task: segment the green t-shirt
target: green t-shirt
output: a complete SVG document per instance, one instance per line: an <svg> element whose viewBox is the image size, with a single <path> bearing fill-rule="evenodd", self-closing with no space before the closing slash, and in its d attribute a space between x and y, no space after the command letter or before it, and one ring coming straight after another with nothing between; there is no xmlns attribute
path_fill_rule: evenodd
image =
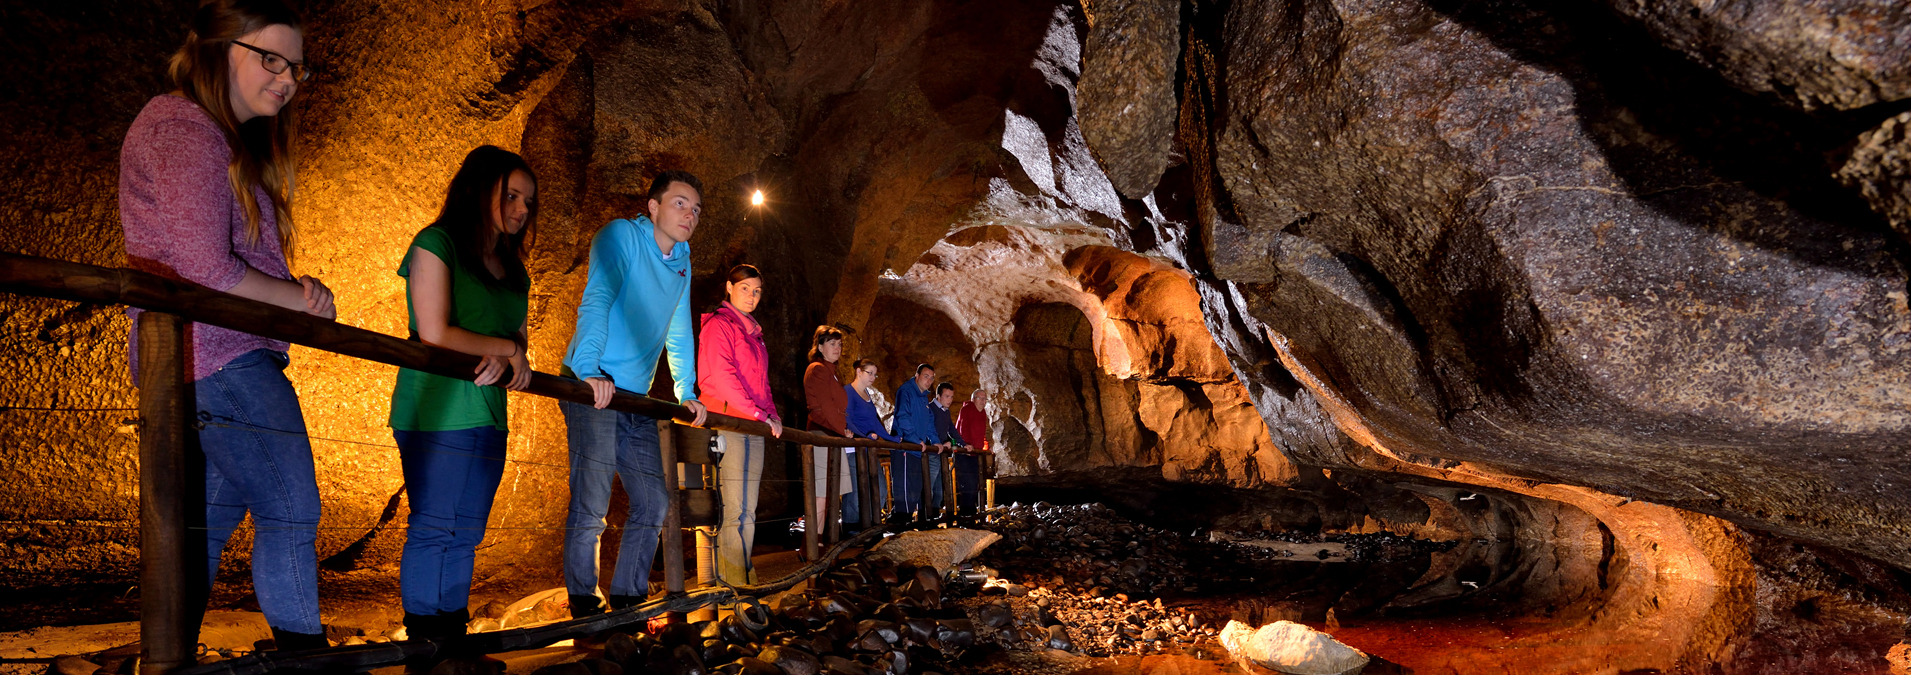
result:
<svg viewBox="0 0 1911 675"><path fill-rule="evenodd" d="M479 386L471 382L408 369L399 370L391 406L390 427L401 431L446 431L488 426L507 430L506 391L499 385ZM443 228L434 226L423 229L413 241L396 273L408 280L407 295L408 327L415 337L418 328L409 290L409 269L414 247L434 254L452 271L449 325L486 336L510 338L522 327L527 315L527 293L508 289L509 283L489 285L474 274L490 275L488 269L468 270L460 265L452 236Z"/></svg>

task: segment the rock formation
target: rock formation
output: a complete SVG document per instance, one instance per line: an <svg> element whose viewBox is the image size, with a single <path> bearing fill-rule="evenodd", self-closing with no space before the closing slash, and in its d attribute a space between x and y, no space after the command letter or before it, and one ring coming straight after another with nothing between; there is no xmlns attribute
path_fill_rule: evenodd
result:
<svg viewBox="0 0 1911 675"><path fill-rule="evenodd" d="M1710 3L1498 0L938 1L896 7L821 1L507 3L503 6L444 1L395 7L350 0L311 14L308 49L323 73L304 90L296 269L328 280L347 323L398 334L405 319L396 263L404 242L430 218L458 158L480 142L522 150L539 170L543 213L533 259L532 365L554 372L568 341L591 235L608 219L640 213L648 175L663 167L689 168L705 180L705 222L693 241L696 303L713 305L730 264L762 267L773 384L786 419L801 418L801 353L814 326L835 323L852 334L846 358L877 357L886 393L928 360L963 391L984 390L997 458L1006 476L1082 486L1117 480L1198 485L1272 525L1429 535L1463 521L1461 491L1509 503L1507 530L1572 551L1562 588L1584 589L1586 562L1623 552L1628 574L1681 579L1736 599L1789 539L1911 570L1911 505L1899 451L1911 445L1911 164L1905 158L1911 13L1887 3L1838 0ZM0 172L27 189L0 232L0 249L106 264L119 262L114 183L118 138L160 78L186 8L175 2L27 9L0 28L8 61L50 64L0 101ZM133 435L121 412L36 413L0 411L1 466L18 478L0 490L0 556L29 563L0 571L4 588L129 580L135 567ZM292 369L319 452L328 590L389 591L405 509L384 419L392 370L297 348ZM1 405L117 409L134 401L120 358L127 325L118 310L2 295ZM492 526L541 527L562 522L563 426L550 401L514 397L512 458ZM480 587L545 588L556 572L555 530L499 530L480 557ZM1609 592L1608 606L1644 607L1650 584ZM767 511L794 502L768 482Z"/></svg>

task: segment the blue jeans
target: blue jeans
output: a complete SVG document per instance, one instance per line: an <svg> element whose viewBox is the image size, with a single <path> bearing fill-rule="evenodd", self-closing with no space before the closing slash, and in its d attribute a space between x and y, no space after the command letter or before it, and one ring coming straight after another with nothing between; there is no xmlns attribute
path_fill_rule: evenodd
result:
<svg viewBox="0 0 1911 675"><path fill-rule="evenodd" d="M920 507L923 485L922 463L924 453L898 450L891 450L891 475L898 514L916 512ZM934 518L943 504L945 493L941 456L931 454L929 458L929 476L932 504L928 505L929 517Z"/></svg>
<svg viewBox="0 0 1911 675"><path fill-rule="evenodd" d="M760 486L766 450L764 438L758 436L719 431L724 449L719 465L719 483L722 513L717 535L717 571L719 578L732 585L747 585L755 582L753 565L751 560Z"/></svg>
<svg viewBox="0 0 1911 675"><path fill-rule="evenodd" d="M573 595L597 595L599 547L612 490L612 477L621 475L629 500L629 510L607 595L640 597L647 596L650 570L659 545L659 536L668 511L657 421L653 417L598 408L562 400L559 406L565 417L570 451L570 500L563 556L567 591Z"/></svg>
<svg viewBox="0 0 1911 675"><path fill-rule="evenodd" d="M410 510L399 575L402 606L407 613L427 616L453 613L468 607L476 549L484 537L488 517L504 471L507 431L488 426L450 431L393 431L398 446Z"/></svg>
<svg viewBox="0 0 1911 675"><path fill-rule="evenodd" d="M214 583L225 543L250 511L255 529L251 562L255 594L270 627L305 634L322 634L317 585L316 531L321 512L312 452L297 395L282 370L290 361L284 352L260 349L243 354L210 375L193 383L196 408L210 422L196 434L205 469L206 588Z"/></svg>
<svg viewBox="0 0 1911 675"><path fill-rule="evenodd" d="M860 473L856 465L857 454L853 451L844 454L844 462L848 475L848 492L841 495L840 504L841 521L846 525L860 525L858 478ZM865 448L861 452L871 452L871 449Z"/></svg>
<svg viewBox="0 0 1911 675"><path fill-rule="evenodd" d="M980 498L980 459L977 455L964 453L955 455L954 461L958 507L962 513L974 513L979 510Z"/></svg>

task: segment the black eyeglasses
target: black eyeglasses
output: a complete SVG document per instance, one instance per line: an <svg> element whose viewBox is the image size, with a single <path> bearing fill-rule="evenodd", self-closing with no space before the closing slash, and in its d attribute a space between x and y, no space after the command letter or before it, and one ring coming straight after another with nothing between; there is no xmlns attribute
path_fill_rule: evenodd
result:
<svg viewBox="0 0 1911 675"><path fill-rule="evenodd" d="M309 79L313 71L306 64L293 62L277 53L234 40L232 43L257 53L261 56L261 64L264 69L273 74L283 74L291 68L293 79L297 82L303 82Z"/></svg>

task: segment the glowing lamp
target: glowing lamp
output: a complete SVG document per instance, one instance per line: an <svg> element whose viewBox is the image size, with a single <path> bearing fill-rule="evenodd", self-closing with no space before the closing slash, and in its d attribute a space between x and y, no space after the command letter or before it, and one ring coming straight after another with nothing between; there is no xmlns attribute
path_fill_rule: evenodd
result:
<svg viewBox="0 0 1911 675"><path fill-rule="evenodd" d="M754 206L762 206L766 200L764 194L760 189L755 191L754 191L751 197L751 204Z"/></svg>

